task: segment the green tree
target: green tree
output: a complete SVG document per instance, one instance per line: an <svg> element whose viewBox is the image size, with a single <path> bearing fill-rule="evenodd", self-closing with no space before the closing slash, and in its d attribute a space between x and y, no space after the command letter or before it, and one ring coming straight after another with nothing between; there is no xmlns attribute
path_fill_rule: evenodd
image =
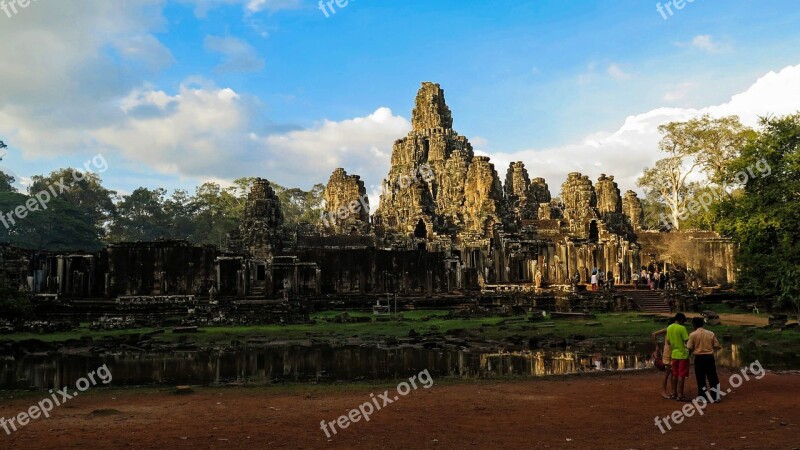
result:
<svg viewBox="0 0 800 450"><path fill-rule="evenodd" d="M686 167L684 161L686 156L676 152L674 155L657 161L654 167L646 169L643 174L637 181L637 185L645 190L646 198L655 199L665 205L668 214L661 217L660 221L666 223L678 230L680 229L695 187L688 179L699 165L695 162Z"/></svg>
<svg viewBox="0 0 800 450"><path fill-rule="evenodd" d="M13 185L16 181L15 177L12 176L0 171L0 192L19 192Z"/></svg>
<svg viewBox="0 0 800 450"><path fill-rule="evenodd" d="M195 220L197 208L193 198L184 190L175 190L170 198L164 200L163 206L165 215L164 219L169 225L166 237L173 239L180 239L195 242L197 237L195 235L197 227Z"/></svg>
<svg viewBox="0 0 800 450"><path fill-rule="evenodd" d="M685 141L681 144L686 147L688 153L694 155L695 159L706 174L710 182L719 187L728 186L733 180L733 174L731 170L731 164L739 155L742 148L758 134L752 129L743 125L738 116L730 116L719 118L713 118L707 114L699 118L683 122L675 123L669 130L670 135L682 135Z"/></svg>
<svg viewBox="0 0 800 450"><path fill-rule="evenodd" d="M674 228L680 230L684 224L709 228L713 227L713 214L708 214L709 208L692 208L700 195L713 191L712 200L721 197L732 180L735 172L731 170L731 164L738 156L740 151L755 135L754 131L742 125L737 115L715 119L707 115L684 122L674 122L658 127L662 137L658 148L668 156L658 161L654 167L645 169L643 176L636 183L644 189L649 198L655 193L668 210L668 220ZM703 172L706 176L706 180L697 180L697 172Z"/></svg>
<svg viewBox="0 0 800 450"><path fill-rule="evenodd" d="M227 234L234 230L242 221L244 200L241 196L241 190L236 186L224 190L219 184L208 182L198 187L193 200L196 210L195 222L196 226L194 242L200 244L212 244L224 246L227 241Z"/></svg>
<svg viewBox="0 0 800 450"><path fill-rule="evenodd" d="M275 183L271 183L281 204L281 209L284 215L284 223L287 228L293 228L302 223L314 223L318 221L324 206L324 194L325 186L322 184L315 184L310 191L304 191L298 188L286 188Z"/></svg>
<svg viewBox="0 0 800 450"><path fill-rule="evenodd" d="M32 317L33 309L29 296L18 288L10 283L5 276L0 276L0 318L8 321L18 327L23 321Z"/></svg>
<svg viewBox="0 0 800 450"><path fill-rule="evenodd" d="M110 229L110 241L115 242L153 241L158 239L171 237L171 219L165 207L166 190L162 188L151 190L141 186L129 195L123 196L121 200L116 206L116 213Z"/></svg>
<svg viewBox="0 0 800 450"><path fill-rule="evenodd" d="M662 230L669 224L663 219L669 216L669 211L665 204L659 199L659 195L654 192L648 192L646 196L641 200L644 216L643 228L650 230Z"/></svg>
<svg viewBox="0 0 800 450"><path fill-rule="evenodd" d="M71 168L64 168L52 172L47 176L38 175L32 177L32 183L28 190L31 195L35 195L40 192L45 191L49 192L51 187L58 193L58 198L72 205L79 211L82 218L95 229L97 235L101 240L105 237L108 224L115 214L115 205L114 200L116 192L103 187L101 179L97 174L79 171ZM61 185L67 187L61 193Z"/></svg>
<svg viewBox="0 0 800 450"><path fill-rule="evenodd" d="M16 181L14 177L5 173L0 170L0 192L17 192L17 189L12 184ZM0 139L0 150L7 148L7 145ZM4 159L0 156L0 160Z"/></svg>
<svg viewBox="0 0 800 450"><path fill-rule="evenodd" d="M766 118L761 121L762 132L744 147L740 156L730 165L733 172L752 170L757 167L761 176L749 177L739 193L721 204L719 211L719 230L725 235L734 238L739 245L738 262L740 270L737 282L739 290L747 294L774 298L779 305L791 305L800 320L800 242L797 238L800 234L800 114L778 118Z"/></svg>
<svg viewBox="0 0 800 450"><path fill-rule="evenodd" d="M0 226L0 240L18 247L38 250L69 251L79 250L94 251L102 247L96 228L86 220L84 212L75 206L61 198L52 199L47 205L47 209L34 204L33 208L24 210L24 217L14 214L9 218L7 214L28 203L33 198L19 193L0 193L0 213L5 215Z"/></svg>

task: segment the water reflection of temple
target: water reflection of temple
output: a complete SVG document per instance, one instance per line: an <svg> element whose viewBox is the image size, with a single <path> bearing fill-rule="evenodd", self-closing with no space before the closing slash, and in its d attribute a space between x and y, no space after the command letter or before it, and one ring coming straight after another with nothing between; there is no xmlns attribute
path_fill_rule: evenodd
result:
<svg viewBox="0 0 800 450"><path fill-rule="evenodd" d="M87 367L98 367L105 363L114 370L114 386L161 384L221 384L233 382L267 383L282 382L380 380L405 378L427 368L433 377L480 378L565 375L597 371L596 362L600 361L602 371L631 370L653 368L646 351L635 347L594 352L564 351L479 352L464 349L430 349L414 346L384 348L367 346L291 345L275 345L221 350L179 351L164 353L123 352L102 355L34 354L14 359L0 360L0 389L33 387L43 389L74 384L78 378L85 376ZM737 368L759 359L767 369L773 367L800 368L800 360L779 354L771 360L767 355L739 345L724 345L717 355L717 366L721 368Z"/></svg>
<svg viewBox="0 0 800 450"><path fill-rule="evenodd" d="M569 351L557 352L533 351L524 351L522 352L507 352L487 353L480 355L480 363L481 371L487 374L502 376L507 375L547 376L552 375L564 375L601 370L625 370L642 369L648 367L648 361L637 354L615 355L604 355L597 353L589 355Z"/></svg>

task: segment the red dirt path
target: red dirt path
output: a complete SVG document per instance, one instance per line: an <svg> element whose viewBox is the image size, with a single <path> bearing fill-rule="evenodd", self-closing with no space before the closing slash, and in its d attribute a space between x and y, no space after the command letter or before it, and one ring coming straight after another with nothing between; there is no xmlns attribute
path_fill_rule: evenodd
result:
<svg viewBox="0 0 800 450"><path fill-rule="evenodd" d="M657 391L659 373L645 373L501 382L438 384L427 390L419 389L373 415L371 421L354 423L329 440L320 429L320 420L332 420L369 399L369 393L382 393L385 387L356 386L332 392L330 388L300 387L288 392L283 388L238 388L200 389L184 397L163 391L140 389L88 392L55 409L51 419L35 421L8 437L0 428L0 449L121 449L202 449L207 448L254 449L278 448L289 449L515 449L554 448L579 449L794 449L800 447L800 374L769 374L761 380L751 379L727 396L724 403L707 407L703 416L694 415L663 435L654 424L654 416L667 416L682 405L677 402L662 399ZM9 417L37 403L35 396L0 402L0 416ZM91 413L105 408L120 411L112 414ZM694 392L695 382L690 378L687 391ZM723 372L721 378L726 381L730 372Z"/></svg>

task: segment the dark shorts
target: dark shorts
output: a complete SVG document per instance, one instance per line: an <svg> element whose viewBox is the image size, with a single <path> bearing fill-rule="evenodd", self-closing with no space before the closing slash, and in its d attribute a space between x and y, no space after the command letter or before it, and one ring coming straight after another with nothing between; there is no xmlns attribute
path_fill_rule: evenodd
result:
<svg viewBox="0 0 800 450"><path fill-rule="evenodd" d="M673 359L671 363L672 376L676 378L688 378L689 374L689 369L690 365L688 359L680 360Z"/></svg>

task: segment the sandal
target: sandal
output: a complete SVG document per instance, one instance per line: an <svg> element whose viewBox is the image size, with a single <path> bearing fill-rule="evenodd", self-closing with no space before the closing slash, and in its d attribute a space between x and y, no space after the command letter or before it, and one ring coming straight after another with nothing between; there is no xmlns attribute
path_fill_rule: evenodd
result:
<svg viewBox="0 0 800 450"><path fill-rule="evenodd" d="M691 402L691 400L685 397L677 397L676 399L678 402L689 403Z"/></svg>
<svg viewBox="0 0 800 450"><path fill-rule="evenodd" d="M675 400L677 396L673 395L662 394L662 397L665 399L671 400Z"/></svg>

